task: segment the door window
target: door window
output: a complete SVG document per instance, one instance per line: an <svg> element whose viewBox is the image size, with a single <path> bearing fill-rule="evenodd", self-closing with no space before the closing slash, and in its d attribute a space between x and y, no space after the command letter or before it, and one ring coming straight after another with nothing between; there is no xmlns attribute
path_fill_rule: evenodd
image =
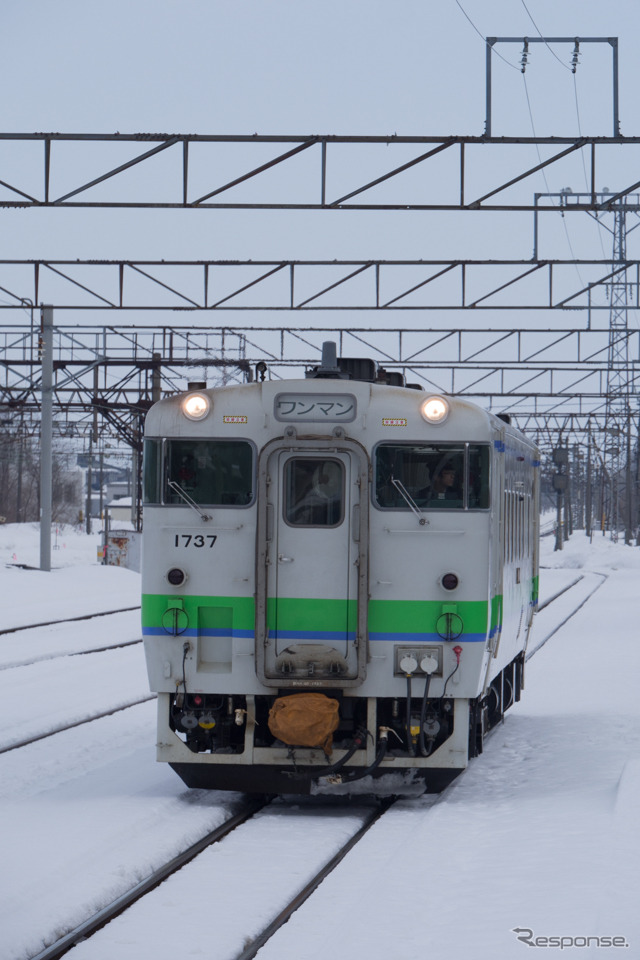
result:
<svg viewBox="0 0 640 960"><path fill-rule="evenodd" d="M344 515L344 464L337 459L301 458L290 458L286 463L284 471L284 519L291 526L335 527L342 523Z"/></svg>

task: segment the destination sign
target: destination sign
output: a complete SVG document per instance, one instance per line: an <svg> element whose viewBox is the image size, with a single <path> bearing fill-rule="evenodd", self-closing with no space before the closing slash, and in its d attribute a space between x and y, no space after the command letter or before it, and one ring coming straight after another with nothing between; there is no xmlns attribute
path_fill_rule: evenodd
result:
<svg viewBox="0 0 640 960"><path fill-rule="evenodd" d="M356 396L344 394L282 393L275 397L274 414L277 420L287 422L352 422L356 416Z"/></svg>

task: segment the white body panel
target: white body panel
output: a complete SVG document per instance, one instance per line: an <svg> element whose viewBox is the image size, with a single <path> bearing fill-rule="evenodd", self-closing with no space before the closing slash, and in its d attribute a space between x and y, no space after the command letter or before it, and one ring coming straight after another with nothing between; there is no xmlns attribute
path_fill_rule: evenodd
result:
<svg viewBox="0 0 640 960"><path fill-rule="evenodd" d="M179 764L283 764L287 757L280 748L255 747L249 705L286 691L335 690L342 699L366 702L367 718L381 698L404 702L408 680L398 665L403 651L433 656L439 664L430 681L429 697L451 699L459 721L453 735L432 756L403 759L404 767L463 767L467 728L460 718L525 650L537 593L537 455L533 445L499 420L465 401L451 399L447 422L431 425L420 415L424 393L364 382L328 379L250 384L207 391L213 409L200 423L185 418L179 395L157 403L147 415L146 438L156 438L156 454L177 439L228 441L252 446L254 479L250 501L242 504L189 505L185 498L144 506L143 623L150 686L160 693L159 757ZM389 446L452 446L468 465L471 448L485 447L490 476L486 507L433 509L414 507L404 498L381 508L376 494L376 451ZM246 698L245 745L240 753L193 752L169 725L169 705L177 690L207 696ZM413 697L422 698L426 676L418 667L413 678ZM183 581L172 586L167 575L175 567L184 572ZM446 574L456 574L458 586L448 590L442 581ZM306 495L301 481L306 470L310 484ZM316 506L325 520L314 522ZM156 479L158 491L167 477Z"/></svg>

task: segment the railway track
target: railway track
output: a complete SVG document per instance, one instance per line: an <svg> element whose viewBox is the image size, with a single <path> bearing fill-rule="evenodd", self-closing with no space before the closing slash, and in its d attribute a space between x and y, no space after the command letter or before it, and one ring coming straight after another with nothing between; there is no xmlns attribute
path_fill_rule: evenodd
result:
<svg viewBox="0 0 640 960"><path fill-rule="evenodd" d="M86 620L107 616L119 613L129 612L141 609L140 605L130 607L90 614L82 615L25 625L23 625L0 629L0 635L4 635L47 626Z"/></svg>
<svg viewBox="0 0 640 960"><path fill-rule="evenodd" d="M86 718L61 725L49 731L0 747L0 755L25 747L29 745L75 728L115 714L143 703L156 699L156 694L150 694L146 696L132 701L120 706L97 713Z"/></svg>
<svg viewBox="0 0 640 960"><path fill-rule="evenodd" d="M269 801L265 800L246 804L241 810L219 826L191 845L180 854L170 860L132 888L72 930L53 944L30 959L32 960L57 960L80 942L88 939L131 906L158 887L164 880L176 873L211 845L220 841L266 806Z"/></svg>
<svg viewBox="0 0 640 960"><path fill-rule="evenodd" d="M580 575L570 584L563 588L539 606L539 612L547 608L564 594L581 584L585 585L584 590L577 605L567 612L560 622L556 622L549 628L545 628L543 639L537 639L531 649L527 650L525 661L527 661L547 643L588 601L602 586L608 578L607 574L593 572Z"/></svg>
<svg viewBox="0 0 640 960"><path fill-rule="evenodd" d="M212 845L220 842L266 807L271 801L265 798L245 805L243 809L174 858L155 871L125 894L118 898L30 960L57 960L62 957L79 942L88 940L113 919L154 891L159 885L194 860ZM252 960L261 949L289 919L296 910L305 903L322 882L345 858L348 854L386 812L395 801L390 799L379 804L368 813L361 825L330 859L323 863L303 887L295 891L284 908L256 935L252 936L241 951L234 956L233 960Z"/></svg>
<svg viewBox="0 0 640 960"><path fill-rule="evenodd" d="M0 671L10 670L49 660L54 660L64 657L76 657L97 653L101 653L142 643L138 622L134 626L125 615L140 610L139 605L85 616L68 618L0 630ZM84 646L87 642L87 631L76 625L96 618L111 618L112 626L113 642L108 636L90 647ZM59 628L69 624L69 630L62 631L59 629L29 636L30 631L36 632L48 627ZM17 633L19 638L13 639ZM124 639L116 639L124 635Z"/></svg>
<svg viewBox="0 0 640 960"><path fill-rule="evenodd" d="M32 958L32 960L54 960L65 955L74 945L91 937L113 919L124 913L128 908L148 895L165 880L196 859L203 851L227 837L238 827L250 821L269 801L263 800L248 805L224 823L157 870L126 893L72 930L54 944ZM296 891L287 904L259 933L247 939L244 948L233 956L233 960L253 960L257 953L289 919L296 910L309 899L321 883L344 859L395 801L389 800L376 807L364 820L361 825L330 859L321 866L301 889ZM579 602L557 623L544 636L527 654L527 659L534 655L566 622L579 611L608 578L603 574L581 574L542 603L539 610L549 609L560 597L568 594L582 584L584 589L578 598ZM0 750L0 754L99 718L95 716L65 726L59 729ZM118 711L110 710L98 716L106 716ZM135 701L140 704L152 696ZM133 703L117 709L127 709ZM439 794L438 801L445 795Z"/></svg>
<svg viewBox="0 0 640 960"><path fill-rule="evenodd" d="M54 660L66 657L73 657L84 656L90 654L101 653L136 645L143 643L142 637L134 640L129 640L87 649L72 651L62 651L57 653L45 654L25 660L16 661L6 664L0 664L0 671L10 670L49 660Z"/></svg>
<svg viewBox="0 0 640 960"><path fill-rule="evenodd" d="M252 960L259 951L309 898L324 880L344 859L347 855L393 804L396 800L390 799L381 803L379 808L373 812L360 828L340 849L308 882L303 889L292 898L287 905L258 935L253 937L238 956L233 960Z"/></svg>

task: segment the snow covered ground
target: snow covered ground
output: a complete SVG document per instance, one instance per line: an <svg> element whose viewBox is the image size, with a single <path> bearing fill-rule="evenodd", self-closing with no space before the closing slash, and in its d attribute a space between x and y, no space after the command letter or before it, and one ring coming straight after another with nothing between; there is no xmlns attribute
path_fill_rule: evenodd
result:
<svg viewBox="0 0 640 960"><path fill-rule="evenodd" d="M542 541L541 600L582 575L583 595L601 582L595 593L528 663L524 697L489 739L484 752L444 796L401 801L393 807L259 955L260 960L323 960L327 953L356 960L420 960L424 958L518 960L537 941L540 948L563 955L640 957L639 884L640 822L640 647L638 643L640 550L576 532L563 551L554 554L552 537ZM0 856L0 960L24 960L226 818L238 803L239 795L187 790L168 767L154 763L154 703L146 703L0 756ZM186 869L69 955L80 960L190 957L233 958L243 946L244 937L261 928L345 836L357 829L363 815L359 805L320 810L303 802L279 806ZM104 654L43 659L112 641L136 639L136 613L0 636L0 745L57 727L63 718L82 714L89 702L105 708L147 691L141 644ZM137 573L97 565L95 538L65 530L50 573L0 565L0 628L135 605L140 587ZM37 527L0 526L0 561L38 566ZM575 603L566 593L538 616L535 641L541 640ZM630 946L605 946L616 936ZM34 666L9 666L38 658Z"/></svg>
<svg viewBox="0 0 640 960"><path fill-rule="evenodd" d="M103 567L97 561L97 550L101 543L101 536L97 534L86 535L77 528L55 524L52 535L52 573L40 572L39 525L35 524L6 524L0 526L0 559L2 598L0 617L0 629L134 606L140 603L140 580L137 574L120 567Z"/></svg>

